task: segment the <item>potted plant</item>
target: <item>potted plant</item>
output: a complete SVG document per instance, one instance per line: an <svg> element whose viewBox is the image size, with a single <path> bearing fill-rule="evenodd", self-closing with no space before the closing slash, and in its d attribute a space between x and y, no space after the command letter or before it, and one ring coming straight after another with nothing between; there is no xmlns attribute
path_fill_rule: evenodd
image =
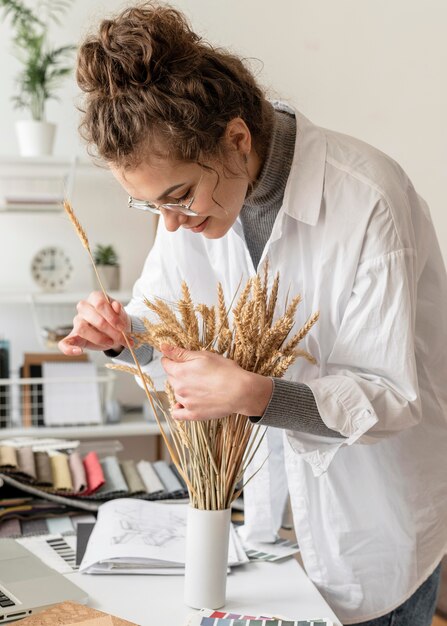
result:
<svg viewBox="0 0 447 626"><path fill-rule="evenodd" d="M26 6L22 0L0 0L0 7L3 11L3 17L10 19L15 33L13 37L13 47L15 55L21 63L22 68L17 78L17 91L12 100L15 108L28 110L31 115L31 119L16 122L20 154L24 156L36 156L52 154L56 125L45 121L45 105L48 100L57 98L55 94L64 78L71 72L71 66L67 64L76 46L70 45L58 47L51 47L48 41L48 24L52 22L59 23L60 16L69 6L71 0L42 0L38 2L34 11Z"/></svg>
<svg viewBox="0 0 447 626"><path fill-rule="evenodd" d="M110 290L118 290L120 287L120 268L118 256L115 249L112 245L105 245L97 244L94 250L93 254L96 265L105 289ZM96 275L94 279L96 286Z"/></svg>

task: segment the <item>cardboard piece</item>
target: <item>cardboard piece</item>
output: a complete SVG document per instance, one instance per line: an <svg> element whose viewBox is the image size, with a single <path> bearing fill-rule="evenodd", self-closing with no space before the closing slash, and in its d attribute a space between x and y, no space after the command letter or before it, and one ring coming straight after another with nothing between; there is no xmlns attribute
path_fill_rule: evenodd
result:
<svg viewBox="0 0 447 626"><path fill-rule="evenodd" d="M21 626L114 626L139 626L134 623L86 606L75 602L65 601L20 621Z"/></svg>

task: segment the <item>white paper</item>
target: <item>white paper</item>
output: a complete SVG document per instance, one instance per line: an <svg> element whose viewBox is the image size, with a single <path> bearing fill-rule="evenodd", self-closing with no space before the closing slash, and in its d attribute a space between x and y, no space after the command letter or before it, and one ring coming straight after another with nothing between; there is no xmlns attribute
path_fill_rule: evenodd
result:
<svg viewBox="0 0 447 626"><path fill-rule="evenodd" d="M15 540L21 544L50 567L58 572L63 574L70 573L78 569L75 563L76 536L63 536L59 534L49 534L41 536L23 537ZM64 558L56 549L51 546L51 540L58 540L68 545L73 552L69 554L67 550L63 550Z"/></svg>
<svg viewBox="0 0 447 626"><path fill-rule="evenodd" d="M105 503L99 507L96 525L91 533L80 569L84 573L135 573L146 574L183 573L185 561L185 541L188 504L161 503L129 498L120 498ZM230 532L229 565L234 565L249 561L245 555L239 556L241 550L236 533Z"/></svg>
<svg viewBox="0 0 447 626"><path fill-rule="evenodd" d="M56 382L43 382L44 421L46 426L59 425L97 424L102 422L99 391L97 379L97 370L95 364L86 362L43 362L42 367L43 379L61 379Z"/></svg>

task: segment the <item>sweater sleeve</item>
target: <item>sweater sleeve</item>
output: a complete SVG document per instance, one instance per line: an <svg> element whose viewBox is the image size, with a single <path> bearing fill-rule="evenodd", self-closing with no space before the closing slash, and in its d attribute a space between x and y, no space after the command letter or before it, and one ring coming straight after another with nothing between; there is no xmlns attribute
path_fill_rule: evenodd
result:
<svg viewBox="0 0 447 626"><path fill-rule="evenodd" d="M318 410L314 396L310 388L306 384L272 377L273 383L273 392L269 403L263 415L259 417L251 416L249 420L259 425L268 426L309 433L321 436L343 438L340 433L327 427L323 421Z"/></svg>
<svg viewBox="0 0 447 626"><path fill-rule="evenodd" d="M153 348L149 345L143 345L138 348L135 351L136 356L141 366L148 364L153 359ZM130 351L127 347L123 347L123 349L119 352L112 350L108 350L104 351L104 354L109 357L113 358L126 363L134 363L132 355ZM131 316L131 333L137 333L144 332L145 327L141 319L136 316Z"/></svg>

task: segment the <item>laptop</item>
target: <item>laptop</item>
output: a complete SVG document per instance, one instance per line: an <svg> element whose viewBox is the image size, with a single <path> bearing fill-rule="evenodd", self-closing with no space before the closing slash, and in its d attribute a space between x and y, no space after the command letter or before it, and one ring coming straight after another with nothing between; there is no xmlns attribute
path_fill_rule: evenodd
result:
<svg viewBox="0 0 447 626"><path fill-rule="evenodd" d="M88 594L71 582L63 575L50 568L28 550L13 539L0 539L0 622L2 623L26 617L60 602L68 600L80 603L87 604Z"/></svg>

